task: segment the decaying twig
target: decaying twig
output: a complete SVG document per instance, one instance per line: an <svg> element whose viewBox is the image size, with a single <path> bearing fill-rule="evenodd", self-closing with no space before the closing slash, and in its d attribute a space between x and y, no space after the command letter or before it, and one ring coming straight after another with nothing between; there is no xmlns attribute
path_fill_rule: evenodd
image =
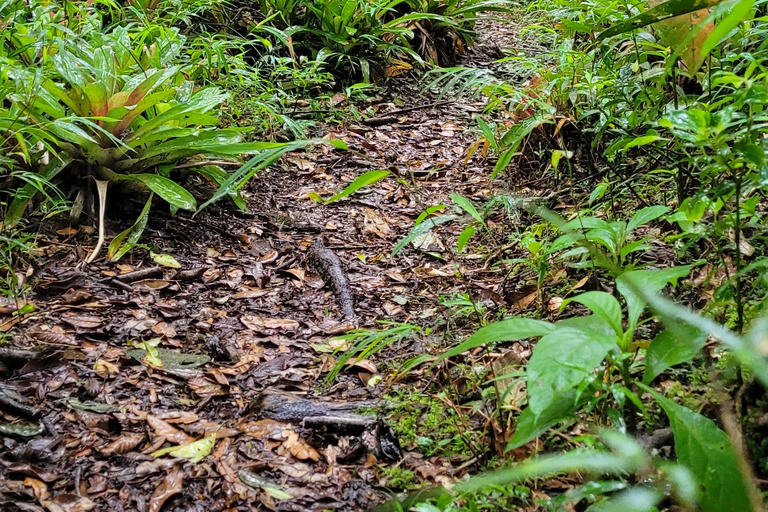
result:
<svg viewBox="0 0 768 512"><path fill-rule="evenodd" d="M334 252L326 247L323 242L322 236L319 236L311 248L311 253L316 261L320 271L331 281L336 292L336 296L340 307L345 317L354 321L357 317L354 307L354 300L349 281L346 274L342 268L340 259Z"/></svg>

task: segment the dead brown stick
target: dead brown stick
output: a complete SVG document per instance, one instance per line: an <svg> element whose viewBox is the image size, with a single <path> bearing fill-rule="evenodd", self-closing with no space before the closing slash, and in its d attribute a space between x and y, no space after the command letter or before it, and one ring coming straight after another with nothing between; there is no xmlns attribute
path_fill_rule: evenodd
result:
<svg viewBox="0 0 768 512"><path fill-rule="evenodd" d="M311 254L313 255L319 269L331 282L335 290L338 303L344 315L347 319L354 320L358 318L354 308L354 300L349 281L342 267L341 262L337 255L331 250L325 247L322 236L319 236L311 248Z"/></svg>

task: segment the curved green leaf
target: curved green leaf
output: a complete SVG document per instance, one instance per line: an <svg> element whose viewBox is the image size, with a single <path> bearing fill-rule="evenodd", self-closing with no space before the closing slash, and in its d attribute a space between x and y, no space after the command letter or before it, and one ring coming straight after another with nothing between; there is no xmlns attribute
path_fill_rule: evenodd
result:
<svg viewBox="0 0 768 512"><path fill-rule="evenodd" d="M147 224L149 211L152 203L153 195L151 193L138 218L132 226L115 237L110 244L108 248L108 258L112 261L117 261L137 244Z"/></svg>
<svg viewBox="0 0 768 512"><path fill-rule="evenodd" d="M597 291L590 291L578 295L563 302L561 310L571 302L576 302L582 304L599 317L606 321L614 330L619 337L623 335L621 306L616 298L609 293Z"/></svg>
<svg viewBox="0 0 768 512"><path fill-rule="evenodd" d="M561 327L541 338L535 347L527 368L529 406L535 415L542 414L564 393L576 387L603 361L605 357L617 344L617 336L607 336L594 331L588 331L566 327Z"/></svg>
<svg viewBox="0 0 768 512"><path fill-rule="evenodd" d="M701 493L699 504L703 512L759 512L751 505L750 496L760 495L749 476L743 474L738 461L738 457L731 440L713 421L664 397L649 387L642 385L643 389L652 395L663 409L669 418L675 441L675 450L678 461L689 468L698 482Z"/></svg>
<svg viewBox="0 0 768 512"><path fill-rule="evenodd" d="M147 186L151 191L155 193L174 207L193 211L196 210L196 200L188 191L173 181L160 175L152 174L132 174L122 176L118 179L123 179L140 182Z"/></svg>
<svg viewBox="0 0 768 512"><path fill-rule="evenodd" d="M690 360L700 352L707 340L707 334L691 329L688 336L678 337L668 330L663 331L654 338L646 351L646 367L642 382L648 384L665 370L673 366Z"/></svg>
<svg viewBox="0 0 768 512"><path fill-rule="evenodd" d="M555 325L545 321L526 318L511 318L491 324L480 329L473 335L465 341L443 353L436 362L458 355L466 351L491 343L502 341L514 341L534 337L544 336L555 331Z"/></svg>
<svg viewBox="0 0 768 512"><path fill-rule="evenodd" d="M390 171L384 170L377 170L373 171L369 171L361 175L357 178L340 192L327 199L321 200L325 204L329 204L340 200L356 192L362 188L380 181L390 175Z"/></svg>

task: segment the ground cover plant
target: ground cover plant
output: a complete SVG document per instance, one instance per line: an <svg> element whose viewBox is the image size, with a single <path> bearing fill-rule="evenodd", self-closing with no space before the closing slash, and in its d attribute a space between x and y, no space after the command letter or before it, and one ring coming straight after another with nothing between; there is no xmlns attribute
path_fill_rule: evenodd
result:
<svg viewBox="0 0 768 512"><path fill-rule="evenodd" d="M0 3L0 450L2 510L161 510L632 511L756 512L765 508L768 363L766 359L765 201L768 85L765 1L757 0L643 2L450 0L204 1L63 2L8 0Z"/></svg>

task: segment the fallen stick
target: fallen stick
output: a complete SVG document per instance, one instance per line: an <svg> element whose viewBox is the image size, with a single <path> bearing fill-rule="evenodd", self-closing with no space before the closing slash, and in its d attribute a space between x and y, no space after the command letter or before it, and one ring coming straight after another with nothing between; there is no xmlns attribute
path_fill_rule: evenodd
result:
<svg viewBox="0 0 768 512"><path fill-rule="evenodd" d="M129 283L141 280L162 276L163 272L162 268L158 265L153 267L148 267L115 276L114 278L124 283Z"/></svg>
<svg viewBox="0 0 768 512"><path fill-rule="evenodd" d="M452 100L445 100L429 104L410 107L396 110L387 113L386 112L387 116L399 115L405 113L422 109L425 109L442 106L449 104L453 102Z"/></svg>
<svg viewBox="0 0 768 512"><path fill-rule="evenodd" d="M361 120L360 123L367 126L374 127L381 126L387 124L398 122L398 118L395 116L384 116L382 117L375 117Z"/></svg>
<svg viewBox="0 0 768 512"><path fill-rule="evenodd" d="M364 429L373 425L377 422L377 417L372 415L363 415L351 413L335 413L335 414L319 416L310 416L306 417L302 420L302 424L306 427L312 428L323 427L330 427L338 430L359 429Z"/></svg>
<svg viewBox="0 0 768 512"><path fill-rule="evenodd" d="M22 403L14 398L4 390L0 388L0 408L2 408L13 413L32 419L36 419L41 415L38 409L32 406Z"/></svg>
<svg viewBox="0 0 768 512"><path fill-rule="evenodd" d="M13 348L11 347L0 347L0 360L7 361L23 362L27 362L33 359L37 354L37 352L29 350Z"/></svg>
<svg viewBox="0 0 768 512"><path fill-rule="evenodd" d="M322 236L319 236L311 248L311 255L313 255L319 269L331 282L336 292L337 300L341 310L346 318L350 320L358 319L354 307L354 301L353 296L347 275L342 268L341 262L337 255L331 250L325 247Z"/></svg>

